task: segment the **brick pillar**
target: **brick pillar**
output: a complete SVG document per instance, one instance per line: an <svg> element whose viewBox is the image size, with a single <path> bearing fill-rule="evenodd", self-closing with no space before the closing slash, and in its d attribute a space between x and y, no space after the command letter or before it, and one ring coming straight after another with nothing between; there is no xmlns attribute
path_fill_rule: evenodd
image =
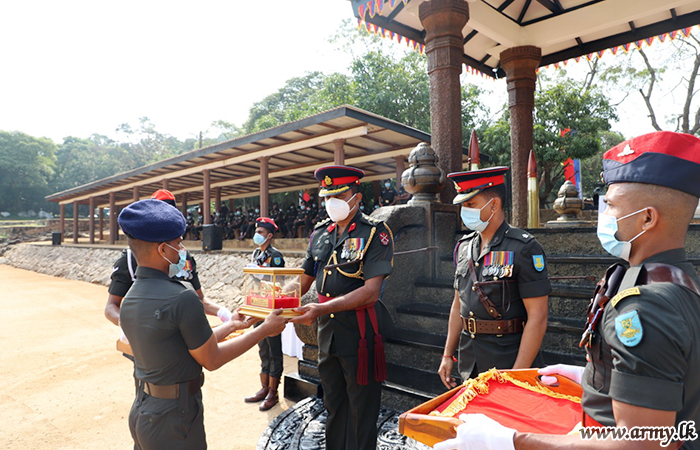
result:
<svg viewBox="0 0 700 450"><path fill-rule="evenodd" d="M269 157L262 157L260 160L260 216L267 217L269 212Z"/></svg>
<svg viewBox="0 0 700 450"><path fill-rule="evenodd" d="M135 202L139 201L140 195L139 186L134 186L133 188L132 201Z"/></svg>
<svg viewBox="0 0 700 450"><path fill-rule="evenodd" d="M203 206L202 204L203 223L204 225L211 224L211 207L210 178L210 170L203 170Z"/></svg>
<svg viewBox="0 0 700 450"><path fill-rule="evenodd" d="M73 202L73 243L78 243L79 222L78 221L79 206L78 202Z"/></svg>
<svg viewBox="0 0 700 450"><path fill-rule="evenodd" d="M181 207L181 211L183 215L183 216L187 217L188 199L188 193L186 192L182 194Z"/></svg>
<svg viewBox="0 0 700 450"><path fill-rule="evenodd" d="M109 195L109 244L114 245L117 239L117 217L115 201L115 195L113 191Z"/></svg>
<svg viewBox="0 0 700 450"><path fill-rule="evenodd" d="M345 139L337 139L333 141L334 147L334 165L344 165L345 157L344 149Z"/></svg>
<svg viewBox="0 0 700 450"><path fill-rule="evenodd" d="M99 239L100 241L104 240L104 208L98 208L99 212Z"/></svg>
<svg viewBox="0 0 700 450"><path fill-rule="evenodd" d="M215 212L219 211L221 207L221 187L215 187Z"/></svg>
<svg viewBox="0 0 700 450"><path fill-rule="evenodd" d="M507 49L500 54L500 63L506 74L511 122L511 173L512 225L523 228L527 226L528 211L527 182L527 175L528 155L533 146L533 120L534 98L537 76L535 71L541 59L541 49L533 46L521 46Z"/></svg>
<svg viewBox="0 0 700 450"><path fill-rule="evenodd" d="M419 5L419 18L426 30L425 51L427 56L430 85L431 145L438 156L438 166L446 173L460 171L462 166L462 130L460 74L462 70L463 44L462 30L469 18L469 4L463 0L431 0ZM447 182L440 196L442 202L450 203L456 194L453 184Z"/></svg>
<svg viewBox="0 0 700 450"><path fill-rule="evenodd" d="M402 175L405 169L405 157L403 156L397 156L395 157L396 165L396 188L398 192L401 189L402 185L401 181Z"/></svg>
<svg viewBox="0 0 700 450"><path fill-rule="evenodd" d="M162 189L169 190L169 179L163 179L162 182Z"/></svg>
<svg viewBox="0 0 700 450"><path fill-rule="evenodd" d="M61 241L64 242L65 240L65 204L60 204L60 210L59 227L59 231L61 234Z"/></svg>
<svg viewBox="0 0 700 450"><path fill-rule="evenodd" d="M89 200L89 212L88 216L89 224L89 243L94 245L95 241L95 223L94 216L95 204L95 200L93 196Z"/></svg>

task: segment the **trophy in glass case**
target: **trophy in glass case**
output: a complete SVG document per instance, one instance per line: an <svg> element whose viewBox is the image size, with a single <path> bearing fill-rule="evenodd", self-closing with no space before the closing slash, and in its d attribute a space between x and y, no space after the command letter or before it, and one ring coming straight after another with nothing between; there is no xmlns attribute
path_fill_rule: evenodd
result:
<svg viewBox="0 0 700 450"><path fill-rule="evenodd" d="M264 318L276 309L283 309L282 316L289 318L300 315L292 309L300 306L301 288L301 276L304 272L302 268L256 267L247 267L243 269L245 275L244 294L244 303L240 308L240 313L249 316Z"/></svg>

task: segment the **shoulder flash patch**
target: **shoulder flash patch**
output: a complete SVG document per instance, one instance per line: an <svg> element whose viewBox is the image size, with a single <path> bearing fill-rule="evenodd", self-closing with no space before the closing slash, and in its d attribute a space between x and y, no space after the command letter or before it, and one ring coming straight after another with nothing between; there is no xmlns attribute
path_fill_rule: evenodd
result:
<svg viewBox="0 0 700 450"><path fill-rule="evenodd" d="M628 347L634 347L641 341L643 334L643 330L640 318L637 310L633 310L615 317L615 328L617 336L624 345Z"/></svg>
<svg viewBox="0 0 700 450"><path fill-rule="evenodd" d="M640 295L640 291L638 287L632 287L616 294L611 300L611 306L614 307L623 299L629 296L636 295Z"/></svg>
<svg viewBox="0 0 700 450"><path fill-rule="evenodd" d="M545 267L545 262L544 255L532 255L534 268L539 272L543 271Z"/></svg>

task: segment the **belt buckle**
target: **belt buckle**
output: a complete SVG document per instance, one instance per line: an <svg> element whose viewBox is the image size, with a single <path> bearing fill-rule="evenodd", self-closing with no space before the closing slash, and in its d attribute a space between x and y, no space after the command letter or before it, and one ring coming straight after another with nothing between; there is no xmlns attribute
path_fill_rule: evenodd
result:
<svg viewBox="0 0 700 450"><path fill-rule="evenodd" d="M472 339L474 336L477 332L477 328L476 319L473 317L469 317L467 320L467 327L468 331L471 335Z"/></svg>

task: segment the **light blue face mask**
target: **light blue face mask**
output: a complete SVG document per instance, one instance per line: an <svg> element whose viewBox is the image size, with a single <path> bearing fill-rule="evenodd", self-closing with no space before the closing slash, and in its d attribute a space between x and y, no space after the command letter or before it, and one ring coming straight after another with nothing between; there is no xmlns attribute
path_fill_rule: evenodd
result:
<svg viewBox="0 0 700 450"><path fill-rule="evenodd" d="M256 245L260 246L266 242L267 240L267 238L258 233L255 233L253 237L253 240Z"/></svg>
<svg viewBox="0 0 700 450"><path fill-rule="evenodd" d="M619 241L615 236L618 230L617 222L626 218L630 217L648 209L649 208L645 207L637 211L624 216L618 219L613 216L605 214L601 214L598 219L597 235L602 246L607 252L614 256L628 261L631 250L631 243L637 238L647 231L645 229L628 241Z"/></svg>
<svg viewBox="0 0 700 450"><path fill-rule="evenodd" d="M476 231L481 232L485 230L494 214L493 212L487 221L482 221L480 217L481 216L481 212L493 199L492 197L481 209L462 207L461 209L460 216L465 226L470 229Z"/></svg>
<svg viewBox="0 0 700 450"><path fill-rule="evenodd" d="M184 269L186 263L187 251L184 249L178 249L166 243L167 246L177 251L179 256L179 259L177 263L173 263L168 259L163 256L164 259L170 263L168 270L168 276L171 278L175 276Z"/></svg>

